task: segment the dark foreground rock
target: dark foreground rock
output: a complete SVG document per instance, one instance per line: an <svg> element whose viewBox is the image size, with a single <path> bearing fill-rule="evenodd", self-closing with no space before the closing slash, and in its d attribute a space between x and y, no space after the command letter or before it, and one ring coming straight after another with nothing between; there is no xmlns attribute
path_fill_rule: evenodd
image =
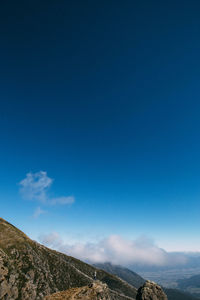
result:
<svg viewBox="0 0 200 300"><path fill-rule="evenodd" d="M167 300L167 296L166 295L160 286L155 283L151 281L146 281L144 285L138 289L138 294L137 292L136 300Z"/></svg>

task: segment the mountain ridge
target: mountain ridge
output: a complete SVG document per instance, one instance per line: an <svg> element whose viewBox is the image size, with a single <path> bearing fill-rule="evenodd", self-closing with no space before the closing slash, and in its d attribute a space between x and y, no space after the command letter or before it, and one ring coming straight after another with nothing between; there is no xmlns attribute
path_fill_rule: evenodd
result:
<svg viewBox="0 0 200 300"><path fill-rule="evenodd" d="M90 285L77 288L72 288L65 291L59 292L45 297L44 300L65 300L65 299L69 300L73 300L77 299L81 300L99 300L97 299L106 300L115 300L117 296L117 300L130 300L133 298L119 294L112 290L110 290L106 284L101 282L97 280L98 281L95 281L91 284Z"/></svg>
<svg viewBox="0 0 200 300"><path fill-rule="evenodd" d="M136 297L137 289L121 279L115 276L72 257L46 247L32 240L20 230L8 222L1 218L0 219L0 299L6 300L8 299L19 300L23 299L40 300L46 295L65 290L69 288L85 286L93 282L93 276L95 269L97 272L97 278L108 285L109 288L117 293L123 294L133 299Z"/></svg>
<svg viewBox="0 0 200 300"><path fill-rule="evenodd" d="M119 265L114 265L108 262L104 263L98 263L94 264L95 267L105 270L105 271L121 278L133 286L134 286L137 288L141 287L145 282L145 279L141 277L141 276L129 269L125 267L123 267Z"/></svg>

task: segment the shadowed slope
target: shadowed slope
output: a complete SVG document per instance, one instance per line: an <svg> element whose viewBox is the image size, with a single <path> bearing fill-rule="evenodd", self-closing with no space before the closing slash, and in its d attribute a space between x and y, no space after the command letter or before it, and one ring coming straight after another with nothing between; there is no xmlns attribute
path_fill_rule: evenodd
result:
<svg viewBox="0 0 200 300"><path fill-rule="evenodd" d="M145 280L140 276L136 273L132 271L127 268L123 267L119 265L114 265L110 263L98 263L100 264L95 264L94 266L107 272L117 276L121 278L133 286L137 288L138 288L144 284L145 282Z"/></svg>

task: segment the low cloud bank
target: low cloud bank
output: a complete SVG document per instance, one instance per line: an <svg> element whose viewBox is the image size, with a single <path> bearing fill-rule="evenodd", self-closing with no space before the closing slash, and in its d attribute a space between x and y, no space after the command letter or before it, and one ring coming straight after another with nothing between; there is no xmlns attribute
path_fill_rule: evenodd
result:
<svg viewBox="0 0 200 300"><path fill-rule="evenodd" d="M118 264L126 266L137 264L137 265L156 266L164 266L183 265L187 263L187 256L182 253L174 253L168 252L158 247L153 240L146 237L141 237L135 240L130 240L126 239L121 236L117 235L112 235L96 243L78 243L71 245L63 241L59 235L59 234L55 232L47 235L41 235L38 240L43 244L47 246L58 250L59 251L91 263L99 263L110 262L114 264Z"/></svg>

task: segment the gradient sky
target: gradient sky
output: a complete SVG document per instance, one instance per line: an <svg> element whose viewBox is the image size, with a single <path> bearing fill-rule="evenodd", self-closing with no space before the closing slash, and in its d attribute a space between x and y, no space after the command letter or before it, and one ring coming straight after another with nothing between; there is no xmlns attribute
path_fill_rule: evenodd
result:
<svg viewBox="0 0 200 300"><path fill-rule="evenodd" d="M1 216L20 228L36 240L41 233L57 232L67 241L96 241L116 233L130 240L142 235L153 238L159 246L169 250L189 250L200 251L199 229L200 225L200 64L200 1L194 1L73 1L32 0L20 1L8 1L0 3L0 182ZM42 171L54 181L45 190L46 199L32 198L20 193L21 183L28 173L34 174ZM60 197L74 197L75 202L71 204L61 203ZM52 199L57 199L52 205Z"/></svg>

